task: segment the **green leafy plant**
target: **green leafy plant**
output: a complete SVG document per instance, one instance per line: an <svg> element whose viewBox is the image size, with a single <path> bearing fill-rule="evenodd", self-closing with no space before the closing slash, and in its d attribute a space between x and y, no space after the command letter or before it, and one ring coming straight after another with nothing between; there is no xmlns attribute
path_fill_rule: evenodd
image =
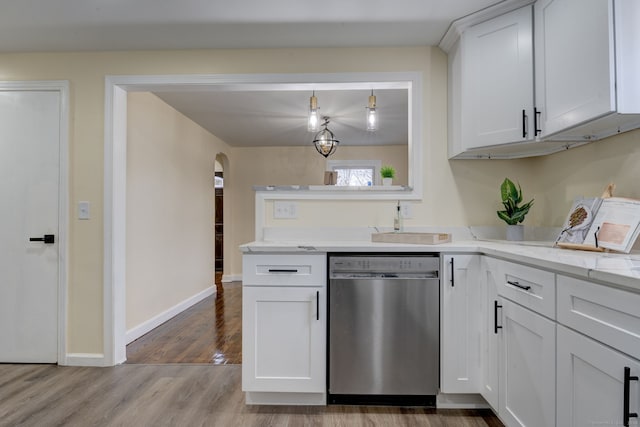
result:
<svg viewBox="0 0 640 427"><path fill-rule="evenodd" d="M533 204L533 199L519 207L518 204L522 202L522 191L520 185L516 188L516 186L512 181L506 178L500 186L502 202L505 209L497 212L498 217L510 225L515 225L523 222L525 215L529 212L530 208Z"/></svg>
<svg viewBox="0 0 640 427"><path fill-rule="evenodd" d="M394 178L395 176L395 169L391 166L382 166L380 169L380 173L382 178Z"/></svg>

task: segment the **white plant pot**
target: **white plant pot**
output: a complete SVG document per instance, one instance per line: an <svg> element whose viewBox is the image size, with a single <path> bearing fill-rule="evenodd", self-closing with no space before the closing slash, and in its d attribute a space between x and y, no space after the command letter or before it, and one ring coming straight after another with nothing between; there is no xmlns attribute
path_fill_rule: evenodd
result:
<svg viewBox="0 0 640 427"><path fill-rule="evenodd" d="M524 240L524 226L520 224L516 224L518 225L507 225L506 236L507 241L520 241Z"/></svg>
<svg viewBox="0 0 640 427"><path fill-rule="evenodd" d="M382 178L382 182L383 186L391 186L392 184L392 178Z"/></svg>

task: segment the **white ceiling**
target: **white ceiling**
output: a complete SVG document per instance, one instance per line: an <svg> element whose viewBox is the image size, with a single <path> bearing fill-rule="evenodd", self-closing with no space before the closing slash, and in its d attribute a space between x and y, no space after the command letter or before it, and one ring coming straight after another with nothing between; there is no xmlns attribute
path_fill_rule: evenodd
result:
<svg viewBox="0 0 640 427"><path fill-rule="evenodd" d="M322 2L306 0L18 0L2 2L0 14L0 52L170 49L398 46L437 45L452 21L493 5L512 0L326 0ZM302 91L268 91L184 92L155 92L166 102L228 143L236 146L309 144L314 136L306 131L305 119L310 95L308 88ZM399 144L407 142L407 90L376 90L381 119L380 130L373 133L364 131L364 110L370 93L361 90L347 91L317 90L317 94L322 114L333 117L329 127L343 145Z"/></svg>
<svg viewBox="0 0 640 427"><path fill-rule="evenodd" d="M325 0L321 2L306 0L11 0L3 1L0 16L0 51L120 50L151 49L308 47L437 45L451 21L505 0Z"/></svg>
<svg viewBox="0 0 640 427"><path fill-rule="evenodd" d="M273 91L210 92L154 92L163 100L206 129L232 146L281 146L308 145L313 141L314 133L308 133L306 125L310 91ZM408 144L408 93L406 89L386 89L375 91L380 120L379 131L369 133L365 128L365 109L371 91L365 90L319 90L315 92L321 115L330 117L329 128L342 145L387 145Z"/></svg>

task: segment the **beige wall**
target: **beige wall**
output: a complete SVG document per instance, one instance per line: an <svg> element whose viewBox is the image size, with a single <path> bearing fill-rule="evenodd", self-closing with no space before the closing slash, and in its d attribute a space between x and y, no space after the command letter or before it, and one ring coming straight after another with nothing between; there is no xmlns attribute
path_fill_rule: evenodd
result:
<svg viewBox="0 0 640 427"><path fill-rule="evenodd" d="M448 161L446 155L446 55L437 48L413 47L409 48L391 48L244 50L199 50L136 52L32 53L0 55L0 80L69 80L71 88L70 113L70 213L79 200L89 200L94 207L91 221L78 221L72 216L70 227L70 239L68 309L68 351L75 353L101 353L103 341L103 235L104 75L247 73L299 73L417 71L423 73L423 112L424 200L413 207L414 218L406 225L437 225L500 224L495 212L499 207L498 187L505 175L520 182L527 197L536 197L536 204L525 224L559 225L569 207L569 200L574 190L600 193L603 182L616 177L620 194L637 195L638 174L632 164L637 164L638 131L547 158L506 161ZM388 224L387 204L378 202L358 203L328 203L304 202L301 211L303 215L298 222L323 225L372 223ZM236 187L243 171L231 160L225 190L232 192L233 222L224 235L230 235L234 245L253 239L254 199L240 194ZM228 267L231 273L240 273L241 265L236 263ZM580 182L586 179L590 184L586 186Z"/></svg>
<svg viewBox="0 0 640 427"><path fill-rule="evenodd" d="M126 329L130 330L181 302L214 285L214 242L213 237L214 193L213 180L216 153L229 150L227 145L176 111L154 95L147 93L129 93L127 107L127 194L126 277Z"/></svg>

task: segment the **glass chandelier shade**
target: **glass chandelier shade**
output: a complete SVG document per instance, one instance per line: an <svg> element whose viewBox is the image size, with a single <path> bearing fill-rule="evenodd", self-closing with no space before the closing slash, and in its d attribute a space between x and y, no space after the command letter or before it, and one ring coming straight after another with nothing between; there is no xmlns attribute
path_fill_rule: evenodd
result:
<svg viewBox="0 0 640 427"><path fill-rule="evenodd" d="M378 128L378 123L379 119L378 114L376 107L376 97L377 96L373 95L373 89L369 98L368 106L366 108L366 127L367 131L376 131Z"/></svg>
<svg viewBox="0 0 640 427"><path fill-rule="evenodd" d="M333 132L328 129L329 117L323 117L324 121L322 125L324 128L315 135L313 142L315 147L318 152L326 158L335 152L339 143L339 142L334 136Z"/></svg>
<svg viewBox="0 0 640 427"><path fill-rule="evenodd" d="M310 101L308 117L308 132L318 132L320 128L320 121L319 110L317 102L317 98L315 97L315 93L314 91L311 97L310 96Z"/></svg>

